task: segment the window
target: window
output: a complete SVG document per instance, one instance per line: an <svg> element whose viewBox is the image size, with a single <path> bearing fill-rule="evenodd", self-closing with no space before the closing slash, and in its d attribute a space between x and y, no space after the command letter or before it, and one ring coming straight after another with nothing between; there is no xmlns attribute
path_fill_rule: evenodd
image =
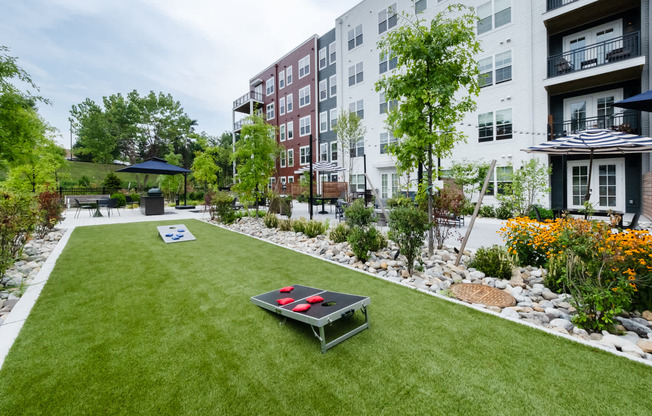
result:
<svg viewBox="0 0 652 416"><path fill-rule="evenodd" d="M324 68L328 65L327 60L327 48L325 47L319 50L319 69L323 69Z"/></svg>
<svg viewBox="0 0 652 416"><path fill-rule="evenodd" d="M380 133L380 154L387 154L389 153L388 148L388 146L396 142L397 141L396 139L391 132L382 132L384 133Z"/></svg>
<svg viewBox="0 0 652 416"><path fill-rule="evenodd" d="M305 136L311 134L311 121L310 116L308 116L300 118L300 137Z"/></svg>
<svg viewBox="0 0 652 416"><path fill-rule="evenodd" d="M396 196L398 195L399 183L399 175L397 174L392 174L392 196Z"/></svg>
<svg viewBox="0 0 652 416"><path fill-rule="evenodd" d="M294 177L292 176L288 176L287 179L288 179L288 183L294 183Z"/></svg>
<svg viewBox="0 0 652 416"><path fill-rule="evenodd" d="M350 157L360 157L364 155L364 137L362 137L351 147L350 152Z"/></svg>
<svg viewBox="0 0 652 416"><path fill-rule="evenodd" d="M280 177L280 181L283 186L284 186L284 191L285 189L286 181L286 177L282 176L284 177Z"/></svg>
<svg viewBox="0 0 652 416"><path fill-rule="evenodd" d="M390 111L398 107L398 101L396 100L390 100L388 103L386 100L385 93L381 93L379 96L379 108L380 114L386 114L389 108Z"/></svg>
<svg viewBox="0 0 652 416"><path fill-rule="evenodd" d="M310 86L306 86L306 87L300 89L299 92L299 108L304 107L310 104Z"/></svg>
<svg viewBox="0 0 652 416"><path fill-rule="evenodd" d="M287 124L287 140L292 140L293 138L294 133L293 126L293 121L289 121Z"/></svg>
<svg viewBox="0 0 652 416"><path fill-rule="evenodd" d="M329 79L330 87L330 97L335 97L337 93L337 81L336 75L332 75Z"/></svg>
<svg viewBox="0 0 652 416"><path fill-rule="evenodd" d="M272 77L266 81L266 95L268 96L274 93L275 79L276 78Z"/></svg>
<svg viewBox="0 0 652 416"><path fill-rule="evenodd" d="M415 3L415 13L418 14L424 12L427 8L427 0L416 0Z"/></svg>
<svg viewBox="0 0 652 416"><path fill-rule="evenodd" d="M388 174L381 174L381 198L386 199L388 198Z"/></svg>
<svg viewBox="0 0 652 416"><path fill-rule="evenodd" d="M286 140L286 128L285 124L281 124L279 127L279 141L283 142L284 141Z"/></svg>
<svg viewBox="0 0 652 416"><path fill-rule="evenodd" d="M310 163L309 156L309 146L302 146L304 147L300 147L300 165L306 165Z"/></svg>
<svg viewBox="0 0 652 416"><path fill-rule="evenodd" d="M284 88L285 86L285 71L283 70L279 72L279 90Z"/></svg>
<svg viewBox="0 0 652 416"><path fill-rule="evenodd" d="M293 167L294 165L294 149L289 149L287 152L287 166L289 167ZM289 182L293 182L293 179L292 181ZM292 179L294 178L292 177L291 177Z"/></svg>
<svg viewBox="0 0 652 416"><path fill-rule="evenodd" d="M479 142L492 141L493 139L493 112L489 112L487 113L483 113L478 115L479 138Z"/></svg>
<svg viewBox="0 0 652 416"><path fill-rule="evenodd" d="M328 162L328 143L321 143L320 146L320 161L324 162Z"/></svg>
<svg viewBox="0 0 652 416"><path fill-rule="evenodd" d="M493 27L497 28L511 22L511 0L491 0L477 7L478 21L477 32L480 34L490 31Z"/></svg>
<svg viewBox="0 0 652 416"><path fill-rule="evenodd" d="M329 64L334 64L336 61L336 42L333 42L329 44Z"/></svg>
<svg viewBox="0 0 652 416"><path fill-rule="evenodd" d="M275 184L276 184L276 179L275 177L271 177L269 178L268 189L272 190L273 189Z"/></svg>
<svg viewBox="0 0 652 416"><path fill-rule="evenodd" d="M378 33L381 34L397 25L397 10L396 3L395 3L378 13Z"/></svg>
<svg viewBox="0 0 652 416"><path fill-rule="evenodd" d="M354 28L348 31L348 50L351 50L358 46L360 46L363 42L363 36L362 25L359 25Z"/></svg>
<svg viewBox="0 0 652 416"><path fill-rule="evenodd" d="M287 95L286 100L287 109L287 113L289 113L293 111L293 94L291 93Z"/></svg>
<svg viewBox="0 0 652 416"><path fill-rule="evenodd" d="M284 115L285 113L285 97L281 97L279 100L279 111L280 115Z"/></svg>
<svg viewBox="0 0 652 416"><path fill-rule="evenodd" d="M266 106L266 114L267 118L265 119L269 120L273 119L275 116L275 114L274 103L271 103Z"/></svg>
<svg viewBox="0 0 652 416"><path fill-rule="evenodd" d="M349 112L354 113L356 113L360 119L364 119L364 100L359 100L349 104Z"/></svg>
<svg viewBox="0 0 652 416"><path fill-rule="evenodd" d="M379 56L379 74L382 74L397 67L397 57L392 54L388 54L383 52L381 52Z"/></svg>
<svg viewBox="0 0 652 416"><path fill-rule="evenodd" d="M496 187L498 195L503 195L511 193L511 186L513 175L513 169L510 165L505 167L496 167Z"/></svg>
<svg viewBox="0 0 652 416"><path fill-rule="evenodd" d="M291 85L293 81L293 68L292 66L288 66L286 70L286 85Z"/></svg>
<svg viewBox="0 0 652 416"><path fill-rule="evenodd" d="M327 85L328 81L327 80L323 80L319 82L319 101L323 101L327 99L328 97Z"/></svg>
<svg viewBox="0 0 652 416"><path fill-rule="evenodd" d="M310 74L310 57L309 55L299 60L299 79L300 79Z"/></svg>
<svg viewBox="0 0 652 416"><path fill-rule="evenodd" d="M283 151L281 151L280 154L280 166L281 168L285 168L286 166L286 153Z"/></svg>
<svg viewBox="0 0 652 416"><path fill-rule="evenodd" d="M479 73L478 83L480 87L488 86L493 84L493 57L487 57L489 58L482 59L478 61L478 65Z"/></svg>
<svg viewBox="0 0 652 416"><path fill-rule="evenodd" d="M365 179L364 174L359 174L355 175L351 175L351 191L354 192L363 192L365 189Z"/></svg>
<svg viewBox="0 0 652 416"><path fill-rule="evenodd" d="M337 123L337 109L331 109L330 112L330 129L333 130Z"/></svg>
<svg viewBox="0 0 652 416"><path fill-rule="evenodd" d="M363 62L360 62L355 65L349 67L348 71L349 79L349 87L360 83L364 80L363 69Z"/></svg>
<svg viewBox="0 0 652 416"><path fill-rule="evenodd" d="M511 22L511 0L494 0L494 17L495 27L497 28Z"/></svg>
<svg viewBox="0 0 652 416"><path fill-rule="evenodd" d="M511 139L512 137L512 109L505 109L496 111L496 140Z"/></svg>
<svg viewBox="0 0 652 416"><path fill-rule="evenodd" d="M495 55L495 76L496 84L503 82L508 81L512 79L512 64L511 51L508 51Z"/></svg>
<svg viewBox="0 0 652 416"><path fill-rule="evenodd" d="M330 159L331 157L331 162L334 162L338 160L338 145L336 141L334 141L330 143L330 150L331 154Z"/></svg>
<svg viewBox="0 0 652 416"><path fill-rule="evenodd" d="M328 130L328 112L321 112L319 116L319 123L320 127L319 129L320 133L327 132Z"/></svg>

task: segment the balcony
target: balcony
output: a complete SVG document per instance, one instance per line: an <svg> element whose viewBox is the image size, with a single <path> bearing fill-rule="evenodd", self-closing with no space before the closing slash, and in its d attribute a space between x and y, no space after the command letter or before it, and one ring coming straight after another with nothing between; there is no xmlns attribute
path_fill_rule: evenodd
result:
<svg viewBox="0 0 652 416"><path fill-rule="evenodd" d="M246 118L239 120L234 123L234 127L233 131L236 132L236 133L241 131L243 126L249 124L253 124L253 121L250 119L252 118Z"/></svg>
<svg viewBox="0 0 652 416"><path fill-rule="evenodd" d="M578 1L579 0L547 0L547 11L549 11L557 9L571 3Z"/></svg>
<svg viewBox="0 0 652 416"><path fill-rule="evenodd" d="M640 41L640 32L634 32L627 35L596 44L551 56L548 59L548 77L555 77L600 66L622 61L632 58L637 57L641 55Z"/></svg>
<svg viewBox="0 0 652 416"><path fill-rule="evenodd" d="M641 134L640 123L640 112L636 111L626 111L623 113L614 114L605 116L589 117L590 118L581 117L561 122L553 123L551 131L553 137L549 137L549 140L555 139L589 129L610 129L636 134Z"/></svg>
<svg viewBox="0 0 652 416"><path fill-rule="evenodd" d="M233 111L242 113L251 114L252 110L263 105L263 94L259 92L251 91L244 95L233 102Z"/></svg>

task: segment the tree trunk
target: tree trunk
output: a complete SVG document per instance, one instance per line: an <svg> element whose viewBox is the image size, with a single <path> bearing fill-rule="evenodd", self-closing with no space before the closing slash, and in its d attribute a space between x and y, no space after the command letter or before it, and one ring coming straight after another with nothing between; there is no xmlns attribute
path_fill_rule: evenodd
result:
<svg viewBox="0 0 652 416"><path fill-rule="evenodd" d="M433 192L432 185L433 187L432 178L433 167L432 165L433 161L432 154L432 145L430 142L428 145L428 165L427 169L428 181L428 217L429 225L428 246L428 250L429 256L432 256L434 252L434 241L433 228L434 224L433 205Z"/></svg>

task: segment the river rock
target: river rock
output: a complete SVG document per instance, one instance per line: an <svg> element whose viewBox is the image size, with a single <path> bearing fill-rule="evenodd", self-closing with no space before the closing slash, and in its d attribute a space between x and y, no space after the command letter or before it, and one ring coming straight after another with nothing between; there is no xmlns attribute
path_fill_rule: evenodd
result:
<svg viewBox="0 0 652 416"><path fill-rule="evenodd" d="M643 336L647 336L647 334L652 333L652 329L649 328L631 319L619 317L614 318L619 322L628 330L634 331L639 335Z"/></svg>
<svg viewBox="0 0 652 416"><path fill-rule="evenodd" d="M571 331L573 327L573 325L571 321L564 319L558 318L554 318L556 319L553 319L549 322L552 327L559 327L564 329L567 331Z"/></svg>
<svg viewBox="0 0 652 416"><path fill-rule="evenodd" d="M646 353L652 353L652 341L648 340L640 340L636 345L643 351Z"/></svg>
<svg viewBox="0 0 652 416"><path fill-rule="evenodd" d="M646 319L648 321L652 321L652 312L648 310L644 310L642 314L642 318Z"/></svg>
<svg viewBox="0 0 652 416"><path fill-rule="evenodd" d="M516 320L520 319L520 316L518 312L517 313L514 309L507 307L509 308L504 308L500 314L502 316L511 319Z"/></svg>

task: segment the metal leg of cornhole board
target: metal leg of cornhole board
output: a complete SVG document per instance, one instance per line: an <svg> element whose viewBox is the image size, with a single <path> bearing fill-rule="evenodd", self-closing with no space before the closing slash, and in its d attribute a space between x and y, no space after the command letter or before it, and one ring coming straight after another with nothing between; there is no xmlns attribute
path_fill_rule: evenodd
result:
<svg viewBox="0 0 652 416"><path fill-rule="evenodd" d="M329 349L351 337L364 330L369 328L369 322L368 317L367 310L366 306L362 306L361 308L365 316L365 322L359 326L326 344L326 340L324 326L319 327L319 336L312 325L310 325L314 335L320 340L321 346L321 350L322 354L326 352Z"/></svg>

